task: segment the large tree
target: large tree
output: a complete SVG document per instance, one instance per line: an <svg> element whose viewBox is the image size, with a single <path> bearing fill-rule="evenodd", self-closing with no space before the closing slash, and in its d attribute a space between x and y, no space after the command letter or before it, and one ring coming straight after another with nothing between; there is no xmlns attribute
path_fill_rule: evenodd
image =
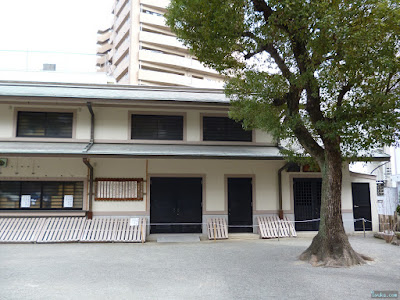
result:
<svg viewBox="0 0 400 300"><path fill-rule="evenodd" d="M249 128L259 128L270 132L279 140L296 140L285 145L295 155L312 157L322 170L321 222L318 233L307 250L300 255L300 259L308 260L317 265L336 266L347 266L364 263L367 258L353 250L344 231L341 211L342 163L348 159L361 155L368 156L372 150L393 142L398 135L400 63L399 59L400 41L400 5L398 0L226 0L172 0L167 13L167 23L177 35L204 64L228 76L226 91L232 101L231 116Z"/></svg>

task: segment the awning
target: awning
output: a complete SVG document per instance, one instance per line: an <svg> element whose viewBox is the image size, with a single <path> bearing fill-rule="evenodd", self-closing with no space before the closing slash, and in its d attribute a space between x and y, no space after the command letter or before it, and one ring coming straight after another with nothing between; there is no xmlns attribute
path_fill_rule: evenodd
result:
<svg viewBox="0 0 400 300"><path fill-rule="evenodd" d="M85 148L88 143L67 143L25 142L0 142L0 155L25 156L72 156L85 157L90 156L131 157L144 158L148 157L157 158L166 158L170 157L181 158L227 159L283 160L283 157L280 153L278 147L270 146L261 146L199 145L190 145L138 144L113 144L95 143L86 153Z"/></svg>

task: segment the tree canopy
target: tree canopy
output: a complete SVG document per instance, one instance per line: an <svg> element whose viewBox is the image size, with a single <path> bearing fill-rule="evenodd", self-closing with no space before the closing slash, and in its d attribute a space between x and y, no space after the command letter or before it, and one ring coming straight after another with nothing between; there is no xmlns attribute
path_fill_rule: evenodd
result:
<svg viewBox="0 0 400 300"><path fill-rule="evenodd" d="M317 159L323 156L324 141L340 138L342 157L349 157L364 154L383 145L392 143L399 134L398 127L399 112L394 109L400 108L399 92L400 48L400 6L398 1L376 0L337 1L273 0L230 0L226 1L212 0L173 0L167 14L167 22L178 36L203 63L229 76L226 91L233 101L232 117L243 122L246 127L265 129L281 140L296 137L305 151Z"/></svg>

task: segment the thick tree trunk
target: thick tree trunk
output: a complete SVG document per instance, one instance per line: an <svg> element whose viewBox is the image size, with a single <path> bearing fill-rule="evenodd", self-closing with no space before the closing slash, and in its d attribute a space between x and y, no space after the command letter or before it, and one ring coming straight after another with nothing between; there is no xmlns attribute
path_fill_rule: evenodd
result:
<svg viewBox="0 0 400 300"><path fill-rule="evenodd" d="M325 159L321 167L323 173L321 203L321 220L318 234L314 238L309 248L300 255L300 260L309 261L312 265L317 266L338 267L345 266L360 265L371 259L354 251L350 244L344 229L342 220L341 207L342 168L342 161L340 151L329 151L325 150Z"/></svg>

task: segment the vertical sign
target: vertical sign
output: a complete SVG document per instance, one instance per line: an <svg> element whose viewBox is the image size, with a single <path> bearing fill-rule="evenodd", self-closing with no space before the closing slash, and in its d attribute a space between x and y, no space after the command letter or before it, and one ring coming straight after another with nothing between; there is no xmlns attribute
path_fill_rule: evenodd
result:
<svg viewBox="0 0 400 300"><path fill-rule="evenodd" d="M31 195L21 195L21 208L29 208L31 204Z"/></svg>
<svg viewBox="0 0 400 300"><path fill-rule="evenodd" d="M64 207L67 208L72 208L73 206L73 195L64 195Z"/></svg>

